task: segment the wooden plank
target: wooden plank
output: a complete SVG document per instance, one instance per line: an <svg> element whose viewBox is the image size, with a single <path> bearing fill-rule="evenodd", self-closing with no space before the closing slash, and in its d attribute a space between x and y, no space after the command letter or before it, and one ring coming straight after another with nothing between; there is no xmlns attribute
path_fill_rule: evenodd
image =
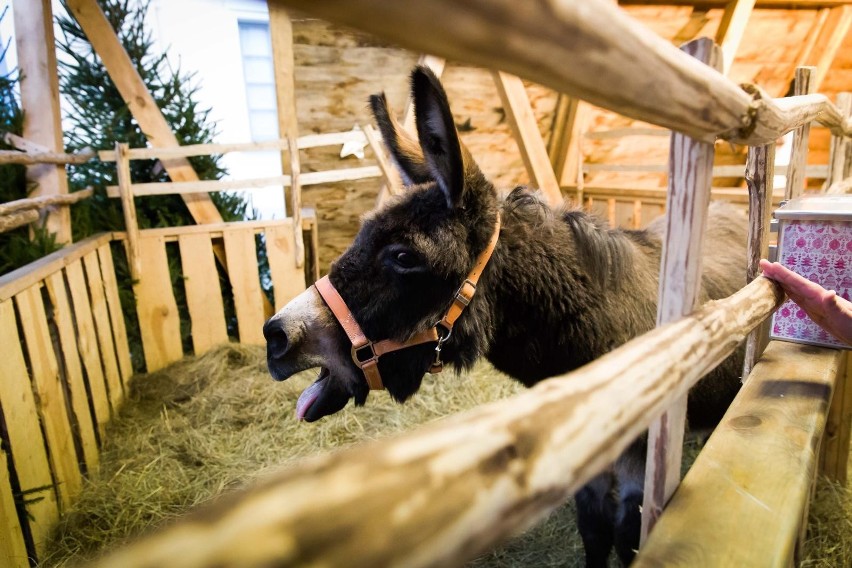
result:
<svg viewBox="0 0 852 568"><path fill-rule="evenodd" d="M0 563L11 568L29 568L29 561L20 521L18 517L9 473L11 469L7 452L0 446Z"/></svg>
<svg viewBox="0 0 852 568"><path fill-rule="evenodd" d="M666 235L663 245L657 315L657 326L674 321L692 312L697 306L701 285L703 243L711 192L714 145L696 140L673 132L670 148L670 166L666 215ZM687 401L685 395L653 422L649 430L647 456L645 467L645 489L642 510L642 542L647 538L680 480L680 474ZM684 44L682 50L711 67L718 69L721 64L721 51L708 37Z"/></svg>
<svg viewBox="0 0 852 568"><path fill-rule="evenodd" d="M49 275L71 264L86 254L109 242L112 238L112 233L102 233L63 248L21 268L0 276L0 300L8 299L44 279Z"/></svg>
<svg viewBox="0 0 852 568"><path fill-rule="evenodd" d="M17 59L17 66L20 72L19 86L23 116L23 137L45 147L51 152L60 153L63 147L58 78L51 0L13 0L13 11ZM60 195L69 193L65 166L49 164L27 166L27 180L35 186L33 196ZM46 216L46 227L49 232L56 234L57 243L71 243L71 225L70 210L64 206L47 211Z"/></svg>
<svg viewBox="0 0 852 568"><path fill-rule="evenodd" d="M845 486L848 481L848 466L850 459L850 429L852 429L852 351L846 351L842 370L837 379L828 414L826 421L825 430L821 445L819 473Z"/></svg>
<svg viewBox="0 0 852 568"><path fill-rule="evenodd" d="M135 568L168 565L179 557L182 564L199 568L221 566L224 558L250 559L255 566L345 566L349 568L374 568L378 566L459 566L547 516L610 464L646 429L649 422L734 349L749 330L780 305L784 296L775 284L761 277L731 297L712 303L688 317L629 342L576 371L549 379L506 400L498 401L405 434L307 460L280 471L231 498L215 501L202 515L186 515L162 531L100 560L96 567ZM271 535L284 546L269 546ZM613 400L630 400L632 405L613 404Z"/></svg>
<svg viewBox="0 0 852 568"><path fill-rule="evenodd" d="M99 453L95 426L89 404L89 399L77 344L77 335L72 316L72 310L66 290L64 278L60 271L48 277L45 281L52 307L52 316L56 322L62 354L67 387L71 402L70 407L74 414L83 454L82 458L88 472L96 472L99 462Z"/></svg>
<svg viewBox="0 0 852 568"><path fill-rule="evenodd" d="M139 126L144 131L149 143L155 147L179 147L178 141L119 40L96 0L69 0L66 7L80 25L106 68L110 76ZM207 193L182 195L189 210L196 222L201 223L222 222L222 217ZM196 173L186 158L162 159L163 165L174 182L199 181Z"/></svg>
<svg viewBox="0 0 852 568"><path fill-rule="evenodd" d="M49 206L60 205L69 205L90 197L95 191L91 188L64 195L47 195L39 197L28 198L16 200L0 204L0 215L4 215L12 212L30 209L41 209Z"/></svg>
<svg viewBox="0 0 852 568"><path fill-rule="evenodd" d="M750 282L759 275L759 259L768 258L769 252L770 225L772 213L772 187L774 176L775 144L758 147L750 147L748 151L745 177L749 192L749 238L747 248L747 265L746 270L747 282ZM767 322L750 333L747 339L742 378L746 380L760 356L768 337Z"/></svg>
<svg viewBox="0 0 852 568"><path fill-rule="evenodd" d="M230 276L239 331L239 339L241 343L265 345L262 329L265 320L261 302L263 294L259 280L254 233L250 229L232 228L224 232L225 249L227 254L229 265L233 267Z"/></svg>
<svg viewBox="0 0 852 568"><path fill-rule="evenodd" d="M98 248L98 255L106 298L121 377L122 383L127 393L128 382L133 373L132 364L122 306L121 306L113 259L109 243Z"/></svg>
<svg viewBox="0 0 852 568"><path fill-rule="evenodd" d="M81 491L82 479L75 447L71 422L67 412L66 400L49 330L40 286L36 285L15 297L28 353L36 404L43 428L54 479L62 510L66 510Z"/></svg>
<svg viewBox="0 0 852 568"><path fill-rule="evenodd" d="M83 258L91 302L91 306L106 382L108 389L110 403L115 416L124 402L124 395L122 379L118 364L113 336L113 332L109 315L97 251L93 251Z"/></svg>
<svg viewBox="0 0 852 568"><path fill-rule="evenodd" d="M102 366L94 320L92 313L88 291L88 286L86 282L81 261L77 260L66 268L66 275L71 296L77 328L77 342L78 348L88 380L95 420L101 441L105 439L105 427L110 419L110 407L108 389Z"/></svg>
<svg viewBox="0 0 852 568"><path fill-rule="evenodd" d="M834 184L843 180L847 177L848 159L849 154L852 149L852 142L848 137L832 135L830 144L828 173L825 184L826 188L830 188ZM837 94L837 100L836 104L840 112L846 117L852 116L852 93L848 92L842 92Z"/></svg>
<svg viewBox="0 0 852 568"><path fill-rule="evenodd" d="M828 25L824 30L826 37L816 64L815 76L812 80L814 84L812 92L818 92L834 61L852 25L852 6L847 5L832 9L827 19Z"/></svg>
<svg viewBox="0 0 852 568"><path fill-rule="evenodd" d="M557 207L563 203L560 187L555 175L525 88L521 78L499 71L494 71L493 76L507 117L532 184L541 190L550 206Z"/></svg>
<svg viewBox="0 0 852 568"><path fill-rule="evenodd" d="M164 240L158 236L143 235L140 239L141 278L133 286L137 304L137 311L147 372L154 372L181 358L183 354L181 339L179 315L173 290Z"/></svg>
<svg viewBox="0 0 852 568"><path fill-rule="evenodd" d="M190 318L193 349L196 356L205 353L215 346L229 341L228 337L221 289L210 237L204 234L185 234L178 238L182 269L187 305Z"/></svg>
<svg viewBox="0 0 852 568"><path fill-rule="evenodd" d="M722 50L722 63L721 70L725 75L729 73L745 31L747 25L755 4L755 0L732 0L725 8L721 22L717 31L715 40Z"/></svg>
<svg viewBox="0 0 852 568"><path fill-rule="evenodd" d="M694 7L693 8L688 21L675 35L672 39L672 43L678 47L682 44L696 38L696 37L706 25L709 21L707 9Z"/></svg>
<svg viewBox="0 0 852 568"><path fill-rule="evenodd" d="M773 99L754 85L743 87L683 55L666 40L636 24L635 20L608 0L586 0L582 3L559 4L565 9L554 10L550 3L526 3L522 19L511 10L495 10L493 0L466 0L463 8L452 0L421 0L414 12L407 5L376 0L274 0L279 3L331 21L352 26L406 48L505 71L628 117L675 130L710 143L719 138L747 145L769 144L802 123L816 120L834 130L852 134L852 123L843 123L833 104L824 95ZM676 98L648 96L649 77L654 79L654 92L679 92ZM753 103L760 96L760 104Z"/></svg>
<svg viewBox="0 0 852 568"><path fill-rule="evenodd" d="M128 157L129 144L116 142L115 147L117 180L127 238L127 249L128 263L132 281L139 280L141 268L139 256L139 230L132 186L130 167L130 161Z"/></svg>
<svg viewBox="0 0 852 568"><path fill-rule="evenodd" d="M804 191L805 177L805 171L807 160L810 123L806 123L796 128L792 140L790 161L788 166L786 183L785 198L789 200L799 195ZM806 95L814 92L816 67L801 67L796 69L795 90L795 95Z"/></svg>
<svg viewBox="0 0 852 568"><path fill-rule="evenodd" d="M0 217L0 233L4 233L35 222L39 220L39 213L35 210L26 210L17 212L5 214Z"/></svg>
<svg viewBox="0 0 852 568"><path fill-rule="evenodd" d="M289 301L305 290L306 286L304 270L297 269L292 261L293 249L292 231L283 226L270 227L266 232L266 246L272 280L274 288L275 309L279 310Z"/></svg>
<svg viewBox="0 0 852 568"><path fill-rule="evenodd" d="M133 184L132 188L134 196L182 194L204 192L222 191L279 185L287 186L292 184L291 175L283 175L242 180L209 180L193 182L158 182ZM381 171L378 166L366 166L333 170L310 172L300 175L301 186L322 184L363 179L381 176ZM107 186L106 190L109 197L120 197L118 186Z"/></svg>
<svg viewBox="0 0 852 568"><path fill-rule="evenodd" d="M237 152L284 151L289 147L286 137L274 140L258 142L232 143L215 143L197 144L164 148L151 147L145 148L130 148L128 155L131 160L148 159L168 159L176 157L186 157ZM298 148L302 149L338 145L342 145L348 142L365 142L364 132L353 130L347 131L305 135L301 136L297 139ZM115 162L114 150L103 150L98 152L98 158L104 162Z"/></svg>
<svg viewBox="0 0 852 568"><path fill-rule="evenodd" d="M817 44L820 39L824 37L824 30L827 24L831 10L828 8L820 8L814 21L806 36L806 40L803 45L801 50L797 56L794 69L800 67L815 63L816 59L814 53Z"/></svg>
<svg viewBox="0 0 852 568"><path fill-rule="evenodd" d="M808 501L816 464L815 450L822 434L842 352L774 340L696 460L633 566L788 566L792 564L803 511Z"/></svg>
<svg viewBox="0 0 852 568"><path fill-rule="evenodd" d="M29 517L29 524L37 552L43 551L48 533L59 517L59 510L49 463L32 387L23 354L23 344L19 336L12 300L0 301L0 345L4 346L3 357L0 357L0 376L10 380L0 380L0 406L3 410L8 438L8 446L22 491L26 492L26 510Z"/></svg>
<svg viewBox="0 0 852 568"><path fill-rule="evenodd" d="M670 137L671 131L667 129L652 127L626 127L622 128L615 128L608 130L600 130L585 132L582 136L588 140L601 140L620 139L625 137L638 136L663 137Z"/></svg>
<svg viewBox="0 0 852 568"><path fill-rule="evenodd" d="M280 4L268 3L269 22L277 111L278 128L279 136L288 140L287 148L282 150L280 156L282 173L288 173L292 176L294 171L300 171L298 150L292 151L293 143L298 137L298 117L295 78L295 68L292 24L288 13ZM291 205L293 188L285 185L284 190L285 216L287 206L290 205L290 215L297 215L299 210Z"/></svg>

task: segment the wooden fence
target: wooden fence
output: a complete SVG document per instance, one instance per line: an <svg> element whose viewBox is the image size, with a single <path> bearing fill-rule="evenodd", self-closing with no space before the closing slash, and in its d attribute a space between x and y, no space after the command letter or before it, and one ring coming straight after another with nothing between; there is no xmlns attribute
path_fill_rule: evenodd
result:
<svg viewBox="0 0 852 568"><path fill-rule="evenodd" d="M772 192L774 141L788 131L797 130L785 197L802 190L808 125L816 119L834 132L828 185L843 179L850 165L842 148L852 131L852 119L818 93L773 100L753 86L740 87L712 69L717 55L699 43L682 52L634 23L607 0L530 4L519 14L512 0L424 0L416 8L374 0L282 0L278 3L368 31L417 51L503 69L625 115L673 130L667 213L669 229L661 274L660 327L573 373L551 379L519 395L405 435L336 454L317 457L217 503L162 532L103 559L98 566L157 566L179 559L183 566L250 565L444 566L461 563L543 517L614 460L640 432L651 427L643 524L648 531L677 481L684 397L690 386L726 356L781 303L783 296L775 283L755 276L758 257L765 255ZM841 431L826 462L848 456L848 422L852 408L842 377L843 352L775 343L756 367L688 479L657 528L646 540L637 564L747 565L756 558L776 566L792 562L817 462L813 449L829 424ZM748 286L729 298L693 310L693 286L699 274L700 235L712 180L713 142L717 137L751 145L746 170L752 226ZM713 504L713 479L733 485ZM752 340L750 355L757 358L759 343ZM703 495L705 510L691 507Z"/></svg>
<svg viewBox="0 0 852 568"><path fill-rule="evenodd" d="M637 27L607 0L586 0L583 4L534 2L519 19L512 0L423 0L416 9L377 0L288 1L280 3L364 29L417 50L498 67L629 116L674 129L667 211L669 226L662 271L660 327L575 372L548 380L521 394L402 436L304 462L100 561L100 566L337 565L357 566L458 564L544 517L611 462L642 432L652 427L649 483L663 479L668 487L679 468L678 413L688 389L728 354L779 305L784 297L774 283L759 277L733 296L695 309L689 289L699 273L697 240L711 190L713 139L719 137L752 145L746 170L752 224L749 275L765 250L775 139L816 119L835 133L828 176L832 186L849 174L844 144L852 131L851 119L821 94L772 100L755 88L741 88L689 55L712 65L714 54L700 43L685 54ZM94 237L0 279L0 335L12 349L0 364L4 377L31 377L31 381L2 381L0 399L7 434L0 457L13 462L8 479L0 477L0 546L12 561L25 566L28 542L40 547L45 531L79 489L82 473L94 466L101 425L121 404L129 367L109 242L124 238L139 280L134 286L149 371L183 355L173 333L179 323L168 266L170 256L181 264L195 352L222 338L223 321L196 308L223 291L211 289L219 239L234 293L240 339L255 342L264 307L256 265L257 233L265 238L267 255L282 253L275 304L291 293L287 278L297 258L300 206L294 221L145 230ZM696 558L721 565L748 565L742 551L778 565L791 562L817 461L813 451L827 426L837 429L823 460L827 464L847 454L852 388L840 381L843 355L837 351L772 343L769 357L759 363L702 456L637 558L639 565L661 559L695 566ZM696 496L715 495L708 482L725 477L740 482L724 499L695 509ZM124 180L113 192L126 202L150 189ZM789 179L801 181L804 129ZM662 413L671 417L670 439L653 430ZM31 519L9 515L21 498ZM653 501L644 507L652 521L664 503ZM177 191L208 191L214 187L193 183ZM772 499L771 518L753 513ZM757 479L775 479L757 498ZM678 98L647 96L648 92L675 92ZM118 148L119 162L134 151ZM651 485L645 496L666 494ZM765 531L775 538L754 538Z"/></svg>

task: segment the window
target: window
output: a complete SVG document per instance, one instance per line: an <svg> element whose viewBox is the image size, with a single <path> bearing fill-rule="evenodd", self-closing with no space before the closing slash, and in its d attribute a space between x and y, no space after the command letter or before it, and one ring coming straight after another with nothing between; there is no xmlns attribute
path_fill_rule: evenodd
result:
<svg viewBox="0 0 852 568"><path fill-rule="evenodd" d="M270 35L268 23L252 22L239 22L239 32L251 136L254 141L265 141L279 138L278 121Z"/></svg>

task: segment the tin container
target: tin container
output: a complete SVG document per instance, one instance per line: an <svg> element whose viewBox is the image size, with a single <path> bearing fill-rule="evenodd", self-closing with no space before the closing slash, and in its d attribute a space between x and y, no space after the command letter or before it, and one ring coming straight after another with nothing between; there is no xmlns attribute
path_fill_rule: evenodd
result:
<svg viewBox="0 0 852 568"><path fill-rule="evenodd" d="M778 261L791 270L849 300L852 293L852 195L806 195L788 201L774 213L779 222L778 251ZM849 346L831 336L815 323L792 300L788 300L773 314L770 337L806 344L845 348Z"/></svg>

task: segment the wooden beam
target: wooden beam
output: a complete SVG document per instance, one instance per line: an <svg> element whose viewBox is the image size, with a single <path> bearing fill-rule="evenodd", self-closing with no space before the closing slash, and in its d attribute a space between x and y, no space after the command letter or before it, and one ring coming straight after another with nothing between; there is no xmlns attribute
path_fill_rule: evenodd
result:
<svg viewBox="0 0 852 568"><path fill-rule="evenodd" d="M790 199L799 195L804 191L810 130L811 124L808 122L798 126L793 135L790 160L787 172L785 198ZM801 67L796 69L794 86L796 95L805 95L815 92L816 67Z"/></svg>
<svg viewBox="0 0 852 568"><path fill-rule="evenodd" d="M15 229L35 222L39 220L39 214L37 210L33 209L29 209L27 210L0 215L0 233L7 232Z"/></svg>
<svg viewBox="0 0 852 568"><path fill-rule="evenodd" d="M772 216L775 151L775 143L766 146L752 147L748 149L745 177L749 194L749 237L747 251L748 264L746 270L747 282L754 280L759 274L759 259L768 258L771 216ZM742 380L746 380L760 357L768 337L767 323L764 323L749 334L746 344Z"/></svg>
<svg viewBox="0 0 852 568"><path fill-rule="evenodd" d="M381 171L384 184L388 189L390 195L399 195L402 191L402 183L399 174L390 161L382 144L380 134L374 129L372 125L368 124L363 127L363 131Z"/></svg>
<svg viewBox="0 0 852 568"><path fill-rule="evenodd" d="M831 10L828 19L829 25L833 28L829 30L826 28L828 35L827 40L822 50L816 63L816 76L814 80L814 93L819 91L852 25L852 6L842 6Z"/></svg>
<svg viewBox="0 0 852 568"><path fill-rule="evenodd" d="M852 161L849 157L852 152L852 141L848 137L832 135L830 143L828 172L825 183L825 188L831 188L834 184L843 180L846 178ZM841 113L847 117L852 116L852 93L848 92L842 92L837 94L837 100L836 104Z"/></svg>
<svg viewBox="0 0 852 568"><path fill-rule="evenodd" d="M140 235L131 180L130 162L128 156L128 144L117 142L115 146L117 178L127 238L127 244L126 248L131 279L135 282L141 278L141 262Z"/></svg>
<svg viewBox="0 0 852 568"><path fill-rule="evenodd" d="M721 72L728 75L745 32L748 21L754 8L755 0L733 0L726 5L721 22L717 31L715 41L721 46L723 62Z"/></svg>
<svg viewBox="0 0 852 568"><path fill-rule="evenodd" d="M559 93L551 131L551 137L548 144L548 154L557 181L560 186L575 185L581 187L583 182L582 155L582 146L583 134L588 121L589 105L575 98ZM578 197L578 202L582 203L582 197Z"/></svg>
<svg viewBox="0 0 852 568"><path fill-rule="evenodd" d="M58 79L51 0L14 0L13 7L19 73L21 102L24 113L23 137L56 153L61 153L64 147L62 134ZM37 185L32 196L60 195L68 193L67 176L63 165L41 164L27 167L27 180ZM44 220L46 230L56 235L57 243L70 243L72 239L70 209L61 207L47 211Z"/></svg>
<svg viewBox="0 0 852 568"><path fill-rule="evenodd" d="M710 304L686 318L637 338L572 373L551 378L517 395L426 426L414 432L314 458L275 473L245 491L221 498L195 515L183 516L163 531L98 560L93 566L131 568L168 565L178 558L186 567L207 568L229 563L258 566L346 566L350 568L385 566L458 566L546 516L621 454L662 410L684 394L693 383L735 349L749 329L767 317L782 302L781 288L761 277L733 296ZM613 400L631 400L631 405L615 405Z"/></svg>
<svg viewBox="0 0 852 568"><path fill-rule="evenodd" d="M421 0L414 11L403 3L389 3L382 0L270 0L343 24L356 27L407 48L503 70L631 118L669 128L710 143L719 138L742 144L757 145L770 143L798 125L816 120L836 131L852 135L852 123L842 120L834 105L823 95L774 100L755 86L737 84L676 50L669 42L650 31L607 0L587 0L583 2L527 3L520 18L512 0L465 0L463 5L453 0ZM677 92L676 98L649 94Z"/></svg>
<svg viewBox="0 0 852 568"><path fill-rule="evenodd" d="M658 326L674 321L692 312L697 306L702 286L702 262L703 246L712 182L712 172L715 153L713 144L695 140L678 133L673 133L670 148L670 167L666 213L666 230L661 259L657 317ZM649 429L641 532L643 543L651 531L680 481L683 439L686 423L687 400L685 396L668 407L660 417L653 421ZM721 69L723 55L720 48L709 38L703 38L684 44L682 50L712 68Z"/></svg>
<svg viewBox="0 0 852 568"><path fill-rule="evenodd" d="M95 152L90 150L73 154L58 152L50 152L34 153L22 152L11 150L0 150L0 164L23 164L27 165L46 164L62 165L71 164L83 164L96 156Z"/></svg>
<svg viewBox="0 0 852 568"><path fill-rule="evenodd" d="M146 135L152 147L174 147L180 145L168 123L165 119L96 0L68 0L66 6L78 22L95 50L99 56L133 116ZM222 218L209 196L203 193L181 195L196 222L201 223L221 222ZM161 161L173 181L198 181L198 176L186 158L173 158Z"/></svg>
<svg viewBox="0 0 852 568"><path fill-rule="evenodd" d="M300 159L297 142L298 136L298 118L296 96L294 51L292 23L286 10L281 5L268 5L274 71L279 132L281 136L288 140L288 150L281 153L282 172L289 172L292 184L284 187L285 209L286 215L286 204L290 202L290 214L293 218L295 243L294 253L296 266L300 268L304 265L305 255L303 235L301 229L301 210Z"/></svg>
<svg viewBox="0 0 852 568"><path fill-rule="evenodd" d="M0 215L4 215L12 212L30 209L39 209L53 205L69 205L91 197L94 191L92 188L82 190L64 195L48 195L39 197L22 199L0 204Z"/></svg>
<svg viewBox="0 0 852 568"><path fill-rule="evenodd" d="M658 566L789 566L794 564L794 550L815 474L816 452L825 425L826 415L843 353L837 350L773 341L698 457L650 538L632 565L636 568Z"/></svg>
<svg viewBox="0 0 852 568"><path fill-rule="evenodd" d="M694 7L687 22L675 35L672 39L672 43L678 47L682 44L695 38L707 24L710 21L706 9Z"/></svg>
<svg viewBox="0 0 852 568"><path fill-rule="evenodd" d="M552 166L527 94L522 79L500 71L493 71L493 77L502 101L505 112L508 119L532 184L541 190L550 207L558 207L564 202L559 185Z"/></svg>

